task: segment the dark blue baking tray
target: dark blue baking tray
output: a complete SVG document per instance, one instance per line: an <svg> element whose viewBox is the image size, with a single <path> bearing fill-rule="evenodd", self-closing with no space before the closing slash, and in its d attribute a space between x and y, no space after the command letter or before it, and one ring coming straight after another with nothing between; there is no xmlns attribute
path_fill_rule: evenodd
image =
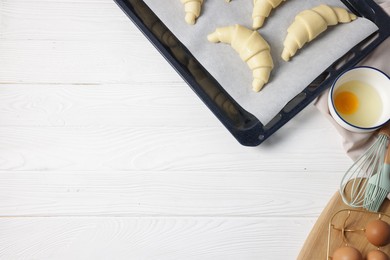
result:
<svg viewBox="0 0 390 260"><path fill-rule="evenodd" d="M379 29L353 48L330 66L307 86L304 90L286 104L284 108L267 124L263 124L254 116L239 105L195 58L188 50L161 21L143 0L114 0L119 6L177 71L206 105L241 144L247 146L257 146L273 134L309 104L322 92L329 87L334 80L341 72L354 66L362 60L390 35L390 17L372 0L341 0L352 12L359 16L367 18L376 24Z"/></svg>

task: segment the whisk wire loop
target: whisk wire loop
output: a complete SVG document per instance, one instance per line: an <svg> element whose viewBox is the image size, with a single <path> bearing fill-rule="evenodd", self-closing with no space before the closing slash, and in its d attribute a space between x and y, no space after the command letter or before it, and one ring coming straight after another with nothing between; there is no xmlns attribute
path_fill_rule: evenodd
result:
<svg viewBox="0 0 390 260"><path fill-rule="evenodd" d="M340 192L343 202L348 205L352 207L362 207L363 205L365 194L365 190L367 185L367 181L370 177L376 173L380 173L382 169L385 156L385 152L388 139L386 135L379 134L377 139L368 149L365 153L363 153L347 171L344 175L341 181L340 186ZM346 192L347 184L350 188L350 192Z"/></svg>

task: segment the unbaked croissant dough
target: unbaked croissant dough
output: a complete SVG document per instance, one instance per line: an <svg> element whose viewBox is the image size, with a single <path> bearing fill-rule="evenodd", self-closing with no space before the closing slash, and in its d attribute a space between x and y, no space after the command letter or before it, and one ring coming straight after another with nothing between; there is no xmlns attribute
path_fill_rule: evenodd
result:
<svg viewBox="0 0 390 260"><path fill-rule="evenodd" d="M185 15L185 20L187 23L192 25L195 24L197 18L200 16L202 4L203 4L203 0L181 0L181 1L184 5L186 16Z"/></svg>
<svg viewBox="0 0 390 260"><path fill-rule="evenodd" d="M298 49L302 48L304 44L311 41L327 29L328 26L340 23L347 23L357 19L356 15L353 14L342 8L324 5L320 5L311 9L305 10L301 12L296 16L294 21L287 30L288 32L287 36L284 42L284 49L282 55L283 60L288 61L293 56L294 56Z"/></svg>
<svg viewBox="0 0 390 260"><path fill-rule="evenodd" d="M196 19L200 16L202 5L204 1L205 0L181 0L185 7L185 14L186 12L185 20L188 24L192 25L196 23ZM232 0L225 0L226 2L230 2Z"/></svg>
<svg viewBox="0 0 390 260"><path fill-rule="evenodd" d="M252 84L253 90L257 92L261 90L263 86L267 83L274 65L270 51L270 46L259 33L240 25L234 25L232 26L218 28L213 33L208 35L208 40L215 43L220 42L231 44L232 48L238 52L242 60L245 61L253 73L253 82Z"/></svg>
<svg viewBox="0 0 390 260"><path fill-rule="evenodd" d="M273 9L279 6L282 2L287 0L253 0L254 5L253 10L252 16L253 20L253 29L259 29L263 24L265 20L270 14Z"/></svg>

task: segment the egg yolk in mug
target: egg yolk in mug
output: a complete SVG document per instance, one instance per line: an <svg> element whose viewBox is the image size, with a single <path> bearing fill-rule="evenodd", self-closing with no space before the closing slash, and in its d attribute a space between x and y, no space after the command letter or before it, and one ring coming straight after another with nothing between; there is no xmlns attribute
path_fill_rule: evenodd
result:
<svg viewBox="0 0 390 260"><path fill-rule="evenodd" d="M351 114L355 113L358 109L359 105L359 101L357 96L353 93L348 91L343 91L345 92L341 92L336 95L334 101L336 109L341 113L346 114Z"/></svg>
<svg viewBox="0 0 390 260"><path fill-rule="evenodd" d="M335 109L344 120L353 125L360 127L371 127L376 125L380 118L384 108L382 98L375 88L364 82L355 80L351 80L340 85L335 92L333 98Z"/></svg>

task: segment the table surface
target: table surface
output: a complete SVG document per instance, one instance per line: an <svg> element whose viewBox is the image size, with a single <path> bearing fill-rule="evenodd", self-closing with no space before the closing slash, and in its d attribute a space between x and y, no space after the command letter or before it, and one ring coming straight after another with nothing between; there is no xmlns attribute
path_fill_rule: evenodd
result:
<svg viewBox="0 0 390 260"><path fill-rule="evenodd" d="M112 0L0 0L0 259L246 259L295 259L318 216L337 189L342 175L352 162L343 151L341 139L333 126L311 105L259 147L244 147L237 142L116 5Z"/></svg>

